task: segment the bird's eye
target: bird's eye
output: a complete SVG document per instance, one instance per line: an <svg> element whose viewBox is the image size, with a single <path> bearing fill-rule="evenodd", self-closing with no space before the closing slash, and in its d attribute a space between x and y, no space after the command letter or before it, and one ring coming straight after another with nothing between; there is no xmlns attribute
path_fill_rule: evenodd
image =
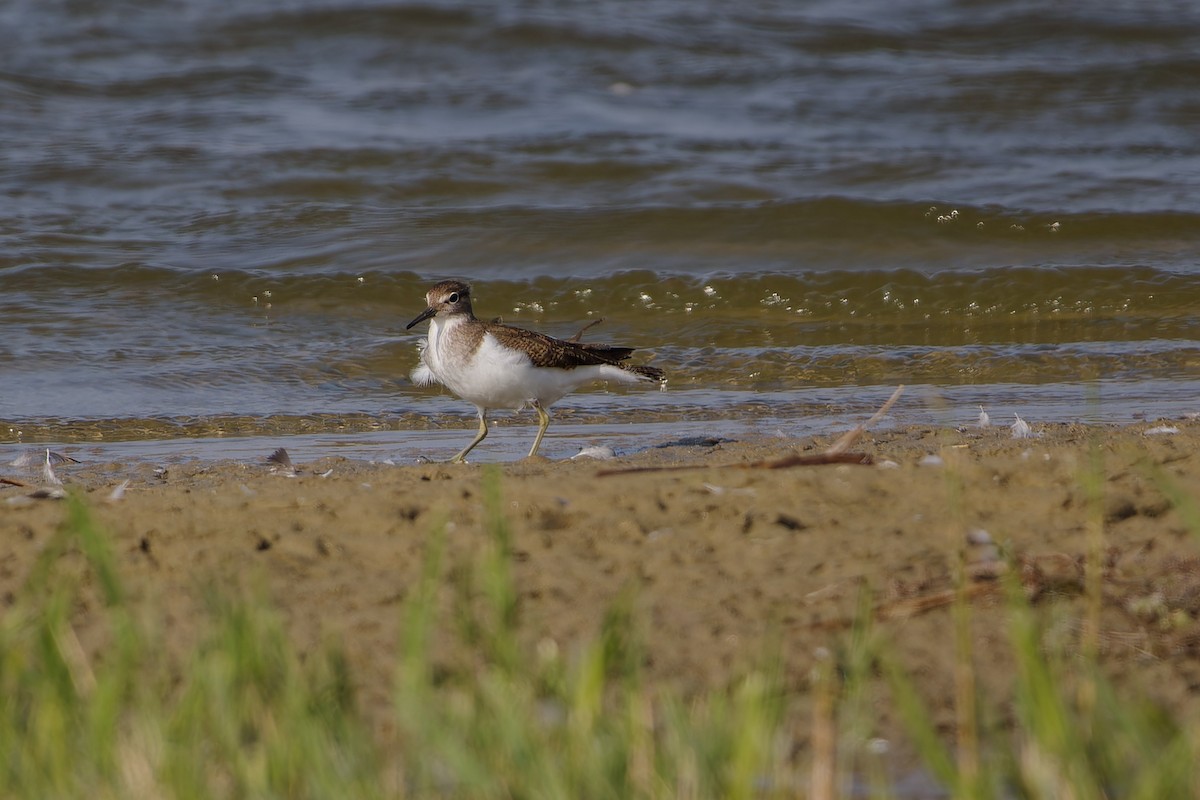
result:
<svg viewBox="0 0 1200 800"><path fill-rule="evenodd" d="M454 292L448 297L447 301L452 304L458 302L460 298L458 292Z"/></svg>

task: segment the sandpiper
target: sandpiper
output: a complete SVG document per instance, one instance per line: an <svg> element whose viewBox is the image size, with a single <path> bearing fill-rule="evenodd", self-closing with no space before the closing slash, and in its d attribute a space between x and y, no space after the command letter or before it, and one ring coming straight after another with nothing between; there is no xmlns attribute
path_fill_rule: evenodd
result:
<svg viewBox="0 0 1200 800"><path fill-rule="evenodd" d="M623 364L634 348L561 340L533 331L475 318L468 283L449 279L437 284L426 293L427 308L407 325L408 329L431 318L427 340L420 344L420 362L410 376L416 385L440 383L478 408L479 428L476 437L450 461L460 463L488 435L487 412L492 409L533 407L539 417L539 429L528 456L535 456L551 420L546 408L581 385L598 380L614 380L629 383L665 380L663 370L653 367Z"/></svg>

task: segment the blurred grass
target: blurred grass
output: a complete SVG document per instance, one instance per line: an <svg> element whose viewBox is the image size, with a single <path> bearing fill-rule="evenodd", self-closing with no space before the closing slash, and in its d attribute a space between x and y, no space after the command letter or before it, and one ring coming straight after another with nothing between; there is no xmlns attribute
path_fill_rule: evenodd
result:
<svg viewBox="0 0 1200 800"><path fill-rule="evenodd" d="M211 595L202 639L180 664L160 657L161 623L126 596L109 542L78 499L70 498L67 521L46 548L22 591L0 621L0 798L611 797L615 798L899 796L877 724L880 696L895 711L939 796L994 798L1191 797L1200 789L1196 725L1136 697L1121 696L1102 678L1094 652L1054 652L1012 569L1005 580L1009 641L1015 663L1011 729L980 724L973 712L958 716L978 729L948 742L872 614L866 594L855 625L818 654L807 686L788 688L780 660L770 653L727 689L682 699L651 684L643 673L646 654L633 596L625 595L607 612L597 637L567 656L550 641L527 647L519 635L521 609L511 570L511 532L503 511L498 471L485 476L487 547L466 564L447 565L443 530L430 532L422 575L405 604L393 695L398 741L385 752L358 708L344 650L330 645L301 657L289 640L277 612L261 599ZM101 608L103 645L90 656L71 625L76 612L84 604ZM465 663L441 664L438 643L447 636L465 647ZM1183 514L1194 514L1194 503L1177 493ZM963 651L958 663L969 670L972 653ZM961 651L967 640L960 631L952 638Z"/></svg>

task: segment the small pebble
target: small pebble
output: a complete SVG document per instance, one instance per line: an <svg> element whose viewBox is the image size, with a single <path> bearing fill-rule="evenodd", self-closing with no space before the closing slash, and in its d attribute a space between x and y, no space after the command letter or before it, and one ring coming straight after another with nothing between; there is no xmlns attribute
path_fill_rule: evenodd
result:
<svg viewBox="0 0 1200 800"><path fill-rule="evenodd" d="M600 460L609 460L615 458L615 453L611 447L600 445L602 446L590 446L581 448L580 452L570 458L573 460L581 458L590 458Z"/></svg>
<svg viewBox="0 0 1200 800"><path fill-rule="evenodd" d="M968 531L966 536L968 544L975 545L993 544L993 540L988 531L980 528L975 528Z"/></svg>

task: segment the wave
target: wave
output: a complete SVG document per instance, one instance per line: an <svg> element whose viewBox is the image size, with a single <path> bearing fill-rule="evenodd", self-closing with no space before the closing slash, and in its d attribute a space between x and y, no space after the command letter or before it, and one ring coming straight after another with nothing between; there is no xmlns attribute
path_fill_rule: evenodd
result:
<svg viewBox="0 0 1200 800"><path fill-rule="evenodd" d="M1010 266L964 269L810 269L715 270L703 272L633 269L586 276L531 274L450 268L446 270L342 270L236 269L217 267L200 271L130 261L108 269L77 266L24 265L0 271L6 304L27 306L80 303L85 307L191 307L228 308L291 304L308 309L369 306L414 308L431 281L453 276L472 280L495 309L535 318L550 313L577 320L598 308L602 313L716 315L750 312L786 315L799 319L922 319L931 318L1030 320L1034 318L1112 320L1130 326L1136 319L1192 321L1200 312L1200 277L1194 272L1142 266Z"/></svg>
<svg viewBox="0 0 1200 800"><path fill-rule="evenodd" d="M114 260L133 253L167 271L248 272L284 280L300 275L414 274L429 276L453 273L507 280L565 277L595 279L618 272L648 271L663 275L688 275L910 270L925 274L1019 266L1122 268L1144 266L1167 272L1197 273L1195 253L1200 243L1200 214L1170 211L1061 213L914 201L884 203L834 197L811 200L718 204L591 207L469 206L401 209L349 208L340 203L269 204L237 214L189 215L185 231L200 247L170 231L158 242L144 226L131 239L112 229L67 234L49 230L10 238L0 230L0 276L9 280L25 272L55 273L53 264L89 263L102 273L122 263Z"/></svg>

